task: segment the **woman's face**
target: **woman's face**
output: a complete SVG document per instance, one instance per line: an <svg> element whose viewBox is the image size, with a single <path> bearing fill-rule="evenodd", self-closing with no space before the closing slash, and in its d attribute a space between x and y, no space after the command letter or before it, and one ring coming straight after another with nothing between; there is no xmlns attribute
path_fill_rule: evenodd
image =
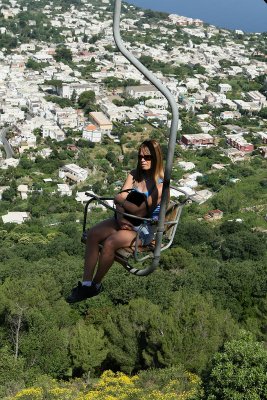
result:
<svg viewBox="0 0 267 400"><path fill-rule="evenodd" d="M146 147L144 147L140 149L138 156L139 162L142 169L142 170L147 171L151 169L152 163L152 156L149 149Z"/></svg>

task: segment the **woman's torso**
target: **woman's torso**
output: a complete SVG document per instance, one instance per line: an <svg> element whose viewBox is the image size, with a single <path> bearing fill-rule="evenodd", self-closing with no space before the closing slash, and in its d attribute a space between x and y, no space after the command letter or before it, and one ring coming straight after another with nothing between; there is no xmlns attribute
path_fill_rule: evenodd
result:
<svg viewBox="0 0 267 400"><path fill-rule="evenodd" d="M143 194L148 198L152 193L156 186L155 182L151 179L144 179L144 180L140 182L135 182L137 181L133 180L133 190L134 190ZM160 201L155 208L153 210L150 216L153 219L158 219L159 214L160 210ZM162 178L158 178L158 180L157 184L161 184L163 181L163 179Z"/></svg>

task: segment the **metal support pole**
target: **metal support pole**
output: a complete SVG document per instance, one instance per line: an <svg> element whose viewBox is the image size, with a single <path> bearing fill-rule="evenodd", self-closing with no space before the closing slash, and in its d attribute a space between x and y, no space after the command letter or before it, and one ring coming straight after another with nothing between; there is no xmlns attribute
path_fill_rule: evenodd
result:
<svg viewBox="0 0 267 400"><path fill-rule="evenodd" d="M147 275L155 270L159 263L164 227L164 223L169 194L171 174L178 127L179 114L176 102L173 96L170 92L147 68L128 51L121 40L120 31L121 0L115 0L113 24L113 32L115 43L120 51L130 63L134 65L166 98L172 110L172 121L170 131L168 147L168 151L164 174L164 178L162 196L157 233L156 234L156 244L151 266L139 271L135 275Z"/></svg>

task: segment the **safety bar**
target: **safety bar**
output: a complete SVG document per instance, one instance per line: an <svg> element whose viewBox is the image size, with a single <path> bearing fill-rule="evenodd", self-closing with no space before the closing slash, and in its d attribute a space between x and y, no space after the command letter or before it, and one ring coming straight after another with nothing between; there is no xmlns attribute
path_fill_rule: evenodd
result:
<svg viewBox="0 0 267 400"><path fill-rule="evenodd" d="M81 240L84 244L87 237L87 222L88 208L90 204L94 201L98 202L108 209L115 211L114 207L110 206L105 200L112 200L112 197L100 197L94 194L86 192L86 195L91 197L86 203L85 205L83 223L83 232ZM142 262L151 257L151 253L145 255L139 256L139 250L138 242L140 230L138 230L135 242L133 257L136 262ZM164 224L165 226L170 225L178 225L179 221L182 211L183 206L186 204L187 200L185 200L179 204L179 208L178 213L175 219L171 221L165 221ZM124 267L130 272L138 275L140 270L131 266L129 263L125 264L125 261L121 255L116 254L116 259L123 263ZM147 218L136 217L137 219L141 219L143 223L140 225L140 229L147 223L157 225L159 221ZM172 233L168 241L161 249L163 251L170 247L173 241L175 233L176 227ZM126 215L134 217L134 215L126 213L121 214Z"/></svg>
<svg viewBox="0 0 267 400"><path fill-rule="evenodd" d="M135 66L164 96L167 100L172 110L172 119L169 138L167 158L165 168L162 194L160 211L158 224L158 228L156 234L156 243L151 265L143 270L138 271L137 275L145 276L151 273L156 269L159 264L164 228L164 222L169 195L170 180L177 134L179 117L178 107L174 98L170 92L147 68L128 51L121 40L120 31L121 0L115 0L113 23L113 33L115 42L119 50L131 64Z"/></svg>
<svg viewBox="0 0 267 400"><path fill-rule="evenodd" d="M123 215L123 216L127 216L140 220L140 223L145 222L149 223L150 224L155 224L159 223L156 221L151 218L147 218L136 216L135 215L124 212L116 211L115 209L115 208L109 205L106 201L108 200L112 200L115 198L113 197L102 197L96 195L88 192L84 193L89 197L91 197L86 203L85 205L83 223L83 232L85 232L86 228L87 218L88 208L90 204L94 201L97 201L108 209L109 209L114 212L117 212Z"/></svg>

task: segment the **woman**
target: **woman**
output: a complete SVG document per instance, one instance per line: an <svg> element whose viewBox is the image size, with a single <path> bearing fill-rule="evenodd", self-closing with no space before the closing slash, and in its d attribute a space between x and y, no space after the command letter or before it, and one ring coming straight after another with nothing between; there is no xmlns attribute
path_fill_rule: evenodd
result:
<svg viewBox="0 0 267 400"><path fill-rule="evenodd" d="M127 178L120 193L115 196L114 201L117 212L117 217L110 218L99 223L91 228L88 232L86 245L83 282L79 282L77 287L73 288L71 293L67 300L70 303L78 302L90 297L98 295L102 290L102 280L114 262L115 252L120 248L130 247L135 240L139 229L139 245L147 245L152 241L154 236L153 227L145 227L140 229L133 220L129 221L126 216L122 216L124 212L140 217L145 217L149 211L149 216L156 219L159 215L163 181L163 163L162 152L159 143L154 140L146 140L141 145L138 152L138 159L137 168L130 173ZM132 189L145 195L147 201L143 201L139 206L126 199L128 195L127 189ZM103 248L99 254L99 243L103 243Z"/></svg>

